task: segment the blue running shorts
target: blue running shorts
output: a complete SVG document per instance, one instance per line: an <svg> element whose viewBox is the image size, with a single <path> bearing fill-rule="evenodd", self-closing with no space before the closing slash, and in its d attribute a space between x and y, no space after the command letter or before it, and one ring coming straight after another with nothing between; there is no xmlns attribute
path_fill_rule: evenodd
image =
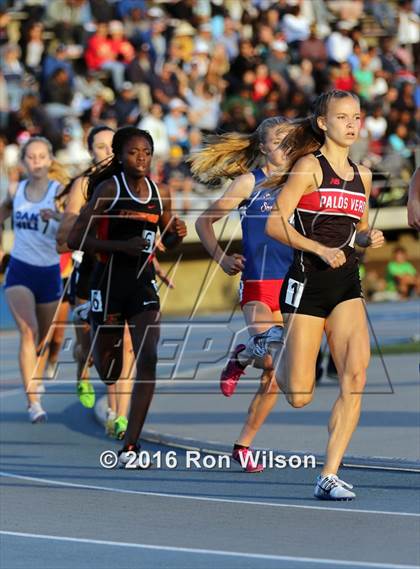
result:
<svg viewBox="0 0 420 569"><path fill-rule="evenodd" d="M29 289L33 294L37 304L53 302L60 299L62 292L62 283L59 264L45 267L32 265L11 257L6 272L4 287L6 289L15 286L23 286Z"/></svg>

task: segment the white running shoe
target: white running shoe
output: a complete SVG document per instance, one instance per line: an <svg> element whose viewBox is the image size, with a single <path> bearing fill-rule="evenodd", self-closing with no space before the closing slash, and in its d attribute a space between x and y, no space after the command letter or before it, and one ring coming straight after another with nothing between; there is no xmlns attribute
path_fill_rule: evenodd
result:
<svg viewBox="0 0 420 569"><path fill-rule="evenodd" d="M315 497L322 500L326 500L347 501L352 500L357 496L353 491L352 493L353 486L338 478L336 475L331 474L323 477L318 475L317 479L314 494Z"/></svg>
<svg viewBox="0 0 420 569"><path fill-rule="evenodd" d="M118 451L118 468L123 469L131 469L142 470L150 468L154 465L149 455L144 457L144 463L139 460L140 451L140 447L136 445L128 445L130 446L125 446L122 450Z"/></svg>
<svg viewBox="0 0 420 569"><path fill-rule="evenodd" d="M44 410L39 402L38 401L31 404L28 409L29 418L32 423L43 423L47 421L47 414Z"/></svg>
<svg viewBox="0 0 420 569"><path fill-rule="evenodd" d="M50 380L54 380L56 377L57 366L57 362L52 362L48 361L46 365L44 375L46 379Z"/></svg>
<svg viewBox="0 0 420 569"><path fill-rule="evenodd" d="M91 309L91 305L90 301L87 301L87 302L78 306L74 308L73 313L73 322L77 322L81 320L84 321L88 321L89 319L89 313Z"/></svg>
<svg viewBox="0 0 420 569"><path fill-rule="evenodd" d="M114 438L115 434L115 421L117 417L116 412L110 408L108 408L106 413L105 430L105 435Z"/></svg>
<svg viewBox="0 0 420 569"><path fill-rule="evenodd" d="M283 342L283 327L275 325L264 332L253 336L248 341L245 352L251 354L255 357L262 358L273 348L278 348Z"/></svg>
<svg viewBox="0 0 420 569"><path fill-rule="evenodd" d="M118 451L118 468L123 468L121 469L127 468L129 463L135 464L138 459L139 452L140 448L134 445L129 446L131 447L124 447L122 450Z"/></svg>

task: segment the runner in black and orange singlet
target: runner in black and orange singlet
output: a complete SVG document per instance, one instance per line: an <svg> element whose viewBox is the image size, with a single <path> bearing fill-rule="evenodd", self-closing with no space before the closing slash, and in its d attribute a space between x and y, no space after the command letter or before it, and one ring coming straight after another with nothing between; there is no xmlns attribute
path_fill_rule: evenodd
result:
<svg viewBox="0 0 420 569"><path fill-rule="evenodd" d="M120 376L123 357L122 342L125 322L129 325L137 369L128 424L120 459L122 465L126 462L127 452L138 451L138 441L154 392L156 377L157 351L160 329L160 310L153 260L157 232L160 231L162 244L168 249L179 245L186 234L185 223L172 214L170 193L159 189L148 176L153 153L153 140L149 133L133 127L123 127L116 132L112 144L114 155L110 163L103 169L99 169L89 178L88 201L71 231L68 241L70 248L86 250L98 257L91 285L91 315L94 364L102 380L107 384L116 382Z"/></svg>

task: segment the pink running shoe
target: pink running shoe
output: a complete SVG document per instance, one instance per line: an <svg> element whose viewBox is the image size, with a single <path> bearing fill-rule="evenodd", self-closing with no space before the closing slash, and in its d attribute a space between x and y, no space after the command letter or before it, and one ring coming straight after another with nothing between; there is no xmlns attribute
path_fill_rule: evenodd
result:
<svg viewBox="0 0 420 569"><path fill-rule="evenodd" d="M220 379L220 388L223 394L227 397L229 397L233 395L236 389L237 384L240 378L245 372L245 368L239 364L237 357L239 353L247 347L243 344L238 344L235 348L232 353L229 362L223 370Z"/></svg>
<svg viewBox="0 0 420 569"><path fill-rule="evenodd" d="M247 448L242 448L236 449L232 452L232 458L242 466L243 470L249 473L258 473L263 471L264 467L262 463L257 463L257 459L255 458L251 449Z"/></svg>

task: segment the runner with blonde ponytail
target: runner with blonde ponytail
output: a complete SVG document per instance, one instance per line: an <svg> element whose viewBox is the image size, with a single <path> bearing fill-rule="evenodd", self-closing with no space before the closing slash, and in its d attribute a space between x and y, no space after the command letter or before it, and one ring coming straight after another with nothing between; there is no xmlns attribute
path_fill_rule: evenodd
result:
<svg viewBox="0 0 420 569"><path fill-rule="evenodd" d="M283 279L293 258L292 250L286 245L280 244L265 235L265 225L279 189L271 190L264 187L269 177L275 173L284 176L288 166L283 151L278 147L291 128L291 124L282 117L274 117L265 120L251 135L231 133L206 137L204 148L188 157L193 174L203 181L210 183L224 177L235 178L221 198L217 199L197 220L196 229L205 248L226 274L233 276L242 271L240 292L242 309L251 338L268 338L274 342L278 336L282 319L279 304L279 298ZM263 368L260 388L251 403L245 423L233 449L232 457L243 465L247 472L259 472L263 470L263 466L254 462L250 446L255 436L276 403L279 389L274 379L271 358L263 346L256 358L244 344L235 347L228 363L221 376L221 392L228 397L234 394L239 378L245 373L245 368L257 358L256 365ZM240 210L243 236L243 255L228 255L218 244L212 224L236 209Z"/></svg>
<svg viewBox="0 0 420 569"><path fill-rule="evenodd" d="M216 135L208 135L205 139L205 143L204 148L190 155L191 169L193 175L205 182L210 183L217 180L222 177L233 179L240 175L247 173L262 162L259 146L263 131L268 127L262 123L259 128L250 135L232 132ZM278 118L266 119L272 121L274 126Z"/></svg>

